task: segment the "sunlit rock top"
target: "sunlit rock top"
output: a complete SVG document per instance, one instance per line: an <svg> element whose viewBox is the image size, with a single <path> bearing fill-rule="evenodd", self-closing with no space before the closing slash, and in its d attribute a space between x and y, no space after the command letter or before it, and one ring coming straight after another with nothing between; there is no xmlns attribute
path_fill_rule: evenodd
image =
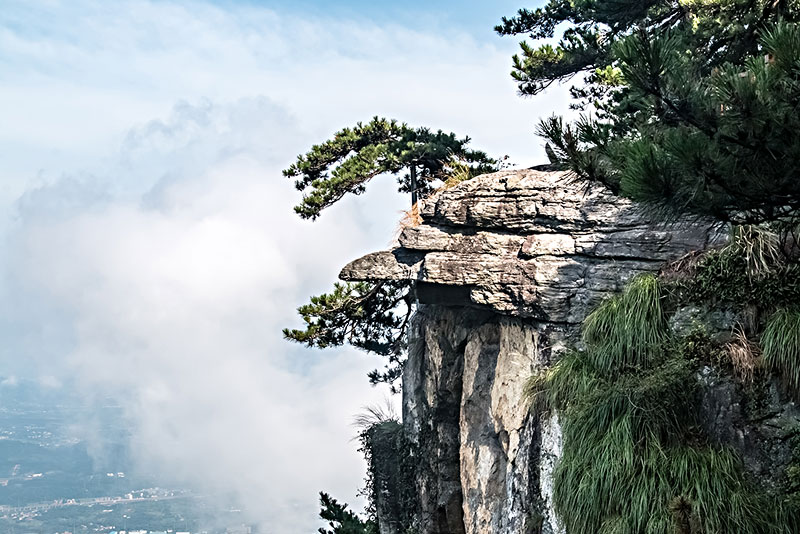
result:
<svg viewBox="0 0 800 534"><path fill-rule="evenodd" d="M631 202L614 196L605 187L573 181L566 173L531 170L500 171L481 176L435 194L422 202L420 208L421 224L404 228L399 237L399 245L392 250L372 253L352 262L339 275L344 280L415 280L419 301L488 307L503 313L557 323L579 323L596 302L621 288L629 278L643 272L657 271L666 261L677 258L692 250L704 249L721 240L720 233L707 223L697 222L675 225L654 224L642 209Z"/></svg>

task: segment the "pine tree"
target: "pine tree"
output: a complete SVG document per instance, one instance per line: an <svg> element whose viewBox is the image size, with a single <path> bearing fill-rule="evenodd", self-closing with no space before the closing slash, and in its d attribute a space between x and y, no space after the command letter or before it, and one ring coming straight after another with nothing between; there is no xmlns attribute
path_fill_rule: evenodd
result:
<svg viewBox="0 0 800 534"><path fill-rule="evenodd" d="M328 522L330 530L323 528L318 529L319 534L378 534L378 531L373 521L367 520L363 520L356 514L348 509L348 504L341 504L335 499L325 492L320 492L320 501L321 509L319 514L320 518Z"/></svg>
<svg viewBox="0 0 800 534"><path fill-rule="evenodd" d="M800 3L795 0L711 0L705 1L553 0L538 10L520 10L516 17L506 19L495 29L503 35L529 33L532 39L552 38L561 23L569 24L558 44L535 47L523 42L520 55L514 56L512 73L522 95L536 95L554 83L581 76L583 84L572 88L573 106L583 114L572 125L555 116L541 122L537 131L547 140L546 152L555 166L572 170L581 178L603 182L619 194L650 203L662 216L675 217L689 213L737 223L774 223L785 229L797 227L800 192L798 165L800 154L800 115L797 108L800 95Z"/></svg>
<svg viewBox="0 0 800 534"><path fill-rule="evenodd" d="M348 193L363 194L366 185L372 178L384 174L396 175L402 192L411 193L413 203L432 192L435 181L446 179L448 170L453 164L465 165L473 175L495 170L496 161L481 151L468 149L469 137L459 139L454 133L434 132L427 128L412 128L397 121L376 117L367 124L357 123L355 127L341 129L329 140L319 145L314 145L308 153L297 157L297 161L282 173L287 177L296 179L295 185L304 195L301 203L294 210L303 218L317 219L323 209L335 203Z"/></svg>
<svg viewBox="0 0 800 534"><path fill-rule="evenodd" d="M456 176L462 180L480 174L497 170L498 163L483 152L467 148L470 138L458 138L454 133L434 132L427 128L413 128L395 121L376 117L367 124L357 123L355 127L342 129L329 140L298 156L296 162L282 172L287 177L296 178L295 187L305 195L295 210L302 218L316 219L325 208L335 203L348 193L362 194L371 179L382 174L396 175L401 192L410 193L412 204L432 193L437 182L446 182ZM375 283L335 284L332 292L311 297L310 303L297 308L305 324L305 329L283 329L284 338L312 347L323 348L347 344L389 358L385 369L369 372L370 383L388 383L396 392L395 382L400 376L406 348L404 334L413 306L409 282Z"/></svg>
<svg viewBox="0 0 800 534"><path fill-rule="evenodd" d="M406 349L404 333L413 307L409 284L404 282L382 282L377 283L361 282L357 283L335 283L333 292L311 297L310 303L297 308L305 324L305 329L283 329L284 338L312 347L324 348L346 344L386 357L388 361L384 371L374 370L368 374L371 384L389 383L395 391L394 383L400 377L402 364Z"/></svg>

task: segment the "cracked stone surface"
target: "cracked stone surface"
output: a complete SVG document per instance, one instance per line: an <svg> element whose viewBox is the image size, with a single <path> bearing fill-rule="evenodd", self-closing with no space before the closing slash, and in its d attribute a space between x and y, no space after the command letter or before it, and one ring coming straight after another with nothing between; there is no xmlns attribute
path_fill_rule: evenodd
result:
<svg viewBox="0 0 800 534"><path fill-rule="evenodd" d="M487 174L436 194L421 203L422 224L402 229L396 249L369 254L347 265L339 276L345 280L411 280L428 284L465 288L470 304L489 308L507 315L532 318L540 321L579 324L590 309L608 295L619 290L634 275L658 270L666 261L677 258L690 251L710 247L721 240L721 234L704 221L668 226L654 223L633 203L613 196L602 186L576 183L564 173L520 170Z"/></svg>

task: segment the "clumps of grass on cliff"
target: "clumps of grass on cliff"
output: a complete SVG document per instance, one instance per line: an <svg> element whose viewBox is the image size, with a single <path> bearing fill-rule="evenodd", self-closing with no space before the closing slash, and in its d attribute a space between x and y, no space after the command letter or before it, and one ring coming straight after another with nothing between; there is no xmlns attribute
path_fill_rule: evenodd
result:
<svg viewBox="0 0 800 534"><path fill-rule="evenodd" d="M800 394L800 310L794 310L782 309L773 314L768 321L761 339L765 364L771 369L778 372L786 384L796 396Z"/></svg>
<svg viewBox="0 0 800 534"><path fill-rule="evenodd" d="M694 361L687 357L681 343L671 339L663 307L663 291L657 278L651 275L636 278L621 294L604 302L585 320L583 334L586 350L569 352L554 368L529 380L527 393L539 407L559 410L565 446L554 477L554 504L567 532L605 534L635 532L658 534L719 533L783 533L780 511L747 482L741 461L732 450L711 446L700 431L696 415L698 385Z"/></svg>
<svg viewBox="0 0 800 534"><path fill-rule="evenodd" d="M593 366L603 373L617 373L626 369L646 366L662 354L667 340L666 327L666 320L662 311L659 280L653 276L642 276L633 280L622 293L606 301L584 320L583 335Z"/></svg>
<svg viewBox="0 0 800 534"><path fill-rule="evenodd" d="M749 385L753 385L756 372L761 366L761 350L759 346L748 338L741 324L734 327L731 341L725 345L724 351L728 361L732 367L734 373L742 383Z"/></svg>
<svg viewBox="0 0 800 534"><path fill-rule="evenodd" d="M692 265L690 275L677 284L684 298L697 302L719 302L739 306L753 306L767 310L800 302L800 265L796 262L787 260L795 253L796 244L779 239L778 235L766 228L753 225L733 228L729 243L723 248L706 254Z"/></svg>
<svg viewBox="0 0 800 534"><path fill-rule="evenodd" d="M721 249L707 253L699 258L694 258L684 278L671 282L679 300L711 305L722 304L740 312L748 326L749 336L740 324L732 333L732 339L725 348L738 377L745 383L750 382L762 361L768 370L780 376L789 390L796 396L800 396L800 308L800 264L797 260L799 250L795 238L784 239L767 228L751 225L732 228L730 242Z"/></svg>
<svg viewBox="0 0 800 534"><path fill-rule="evenodd" d="M321 534L377 534L386 531L408 534L414 534L411 524L413 511L417 508L414 481L414 456L411 451L411 445L406 438L400 421L391 405L384 407L378 406L366 407L362 413L356 417L354 424L359 430L357 438L360 445L359 450L363 455L367 465L365 485L358 493L367 500L364 519L349 509L347 504L340 503L324 492L320 492L320 518L326 521L329 529L322 528L317 531Z"/></svg>

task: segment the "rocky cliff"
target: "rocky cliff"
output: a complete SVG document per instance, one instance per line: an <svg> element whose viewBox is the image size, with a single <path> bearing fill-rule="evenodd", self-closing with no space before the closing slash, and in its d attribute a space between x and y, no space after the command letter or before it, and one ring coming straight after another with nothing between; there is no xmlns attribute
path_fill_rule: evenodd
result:
<svg viewBox="0 0 800 534"><path fill-rule="evenodd" d="M411 280L419 303L409 332L409 353L403 376L403 426L409 441L415 445L415 488L418 501L414 527L419 533L554 533L562 531L552 507L552 474L562 446L558 417L530 412L523 390L527 378L557 360L567 344L580 343L575 333L591 308L639 274L658 271L667 261L721 243L720 233L700 221L669 227L654 225L636 205L610 195L603 187L574 183L564 173L523 170L484 175L433 195L421 204L421 224L404 228L394 249L370 254L347 265L340 274L343 280ZM726 412L708 417L712 420L736 417L719 402L736 402L712 394L706 403L708 409Z"/></svg>

